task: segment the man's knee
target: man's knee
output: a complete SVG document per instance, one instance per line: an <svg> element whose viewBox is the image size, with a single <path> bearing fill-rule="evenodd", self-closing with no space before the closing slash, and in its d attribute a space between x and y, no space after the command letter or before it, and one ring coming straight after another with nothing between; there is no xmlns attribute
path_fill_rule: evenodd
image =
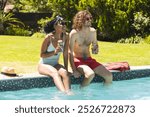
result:
<svg viewBox="0 0 150 117"><path fill-rule="evenodd" d="M90 71L92 72L87 72L85 75L85 77L89 79L93 79L95 76L95 75L94 71Z"/></svg>
<svg viewBox="0 0 150 117"><path fill-rule="evenodd" d="M108 82L112 82L113 78L113 76L111 72L107 72L109 73L105 76L105 81Z"/></svg>

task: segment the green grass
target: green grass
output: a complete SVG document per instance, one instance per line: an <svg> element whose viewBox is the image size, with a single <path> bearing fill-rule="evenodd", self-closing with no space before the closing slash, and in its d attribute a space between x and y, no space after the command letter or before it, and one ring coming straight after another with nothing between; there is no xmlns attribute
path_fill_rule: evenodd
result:
<svg viewBox="0 0 150 117"><path fill-rule="evenodd" d="M42 43L42 39L34 38L30 37L10 36L0 36L0 53L1 51L0 60L0 69L2 66L6 66L15 67L19 73L21 72L25 73L38 71L35 69L37 68L36 66L40 57L39 56L41 44Z"/></svg>
<svg viewBox="0 0 150 117"><path fill-rule="evenodd" d="M18 36L0 36L0 68L4 66L8 66L15 67L17 72L20 73L28 73L37 72L37 64L39 60L40 49L43 38L30 37ZM133 66L146 65L150 65L150 45L148 44L123 44L115 43L103 42L99 42L100 51L98 55L92 55L95 59L102 63L114 62L125 61L129 62L129 64ZM62 59L61 57L61 61L62 63Z"/></svg>

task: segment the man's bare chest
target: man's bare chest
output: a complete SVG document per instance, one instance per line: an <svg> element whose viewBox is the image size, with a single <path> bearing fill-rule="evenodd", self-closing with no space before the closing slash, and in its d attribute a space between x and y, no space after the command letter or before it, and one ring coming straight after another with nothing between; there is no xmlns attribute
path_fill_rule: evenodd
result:
<svg viewBox="0 0 150 117"><path fill-rule="evenodd" d="M92 41L92 37L90 35L86 35L82 34L84 35L78 35L76 39L76 43L80 46L84 46L82 45L86 46L89 46L90 45Z"/></svg>

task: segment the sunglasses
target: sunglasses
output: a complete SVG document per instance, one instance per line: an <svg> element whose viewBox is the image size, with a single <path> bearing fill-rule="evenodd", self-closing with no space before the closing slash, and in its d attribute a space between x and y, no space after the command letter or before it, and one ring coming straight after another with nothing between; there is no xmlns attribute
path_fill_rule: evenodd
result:
<svg viewBox="0 0 150 117"><path fill-rule="evenodd" d="M67 24L63 21L59 20L56 24L57 25L58 24L65 25Z"/></svg>
<svg viewBox="0 0 150 117"><path fill-rule="evenodd" d="M66 25L66 22L62 21L61 23L62 25Z"/></svg>
<svg viewBox="0 0 150 117"><path fill-rule="evenodd" d="M92 20L92 17L86 17L86 19L87 21Z"/></svg>

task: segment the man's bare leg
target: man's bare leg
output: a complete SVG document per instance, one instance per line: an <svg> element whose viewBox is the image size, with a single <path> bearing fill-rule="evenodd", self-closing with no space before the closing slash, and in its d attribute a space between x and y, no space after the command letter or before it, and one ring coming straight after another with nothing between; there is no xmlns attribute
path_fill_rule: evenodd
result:
<svg viewBox="0 0 150 117"><path fill-rule="evenodd" d="M84 75L84 78L82 84L81 82L81 87L84 87L89 85L95 76L95 73L94 72L89 66L85 65L81 65L77 68L80 73Z"/></svg>
<svg viewBox="0 0 150 117"><path fill-rule="evenodd" d="M98 75L103 77L105 81L105 84L109 84L112 83L113 77L111 72L106 69L106 68L102 65L99 66L94 69L94 72Z"/></svg>

